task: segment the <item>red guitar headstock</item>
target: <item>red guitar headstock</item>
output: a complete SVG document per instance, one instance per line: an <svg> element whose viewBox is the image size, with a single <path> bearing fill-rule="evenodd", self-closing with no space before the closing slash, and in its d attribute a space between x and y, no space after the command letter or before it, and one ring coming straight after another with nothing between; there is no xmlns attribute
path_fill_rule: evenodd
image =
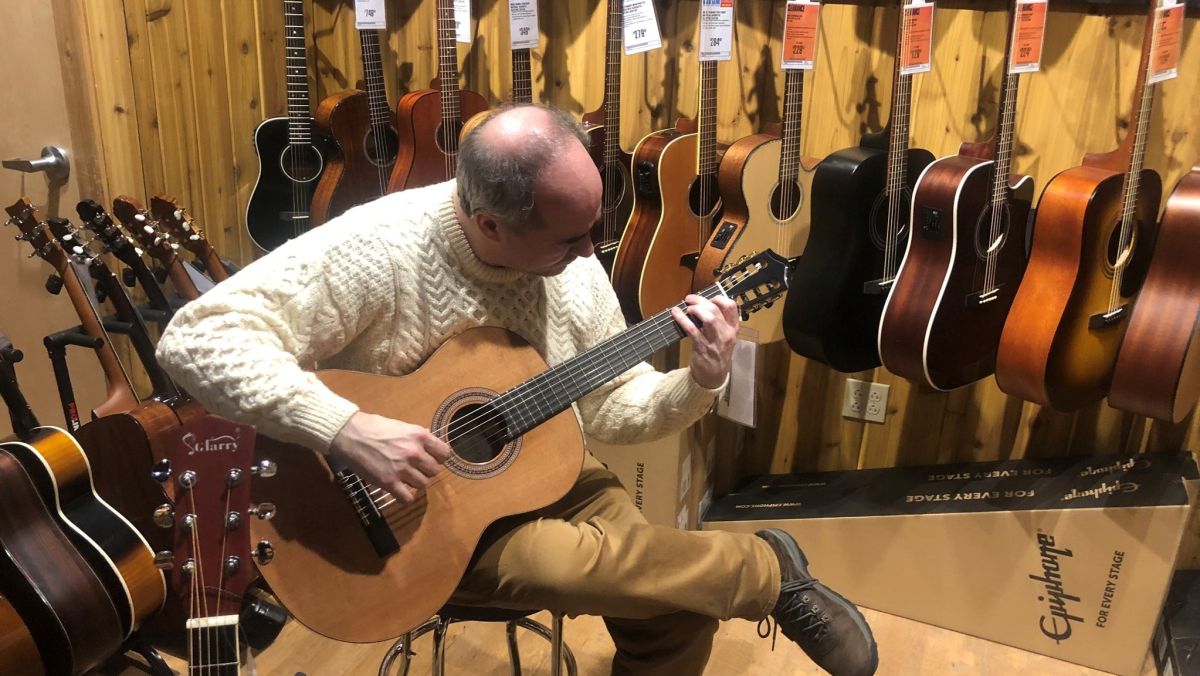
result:
<svg viewBox="0 0 1200 676"><path fill-rule="evenodd" d="M168 433L168 459L157 465L154 478L169 484L174 510L155 515L161 523L169 517L174 526L174 545L170 561L172 589L184 598L189 607L189 644L194 648L202 644L209 648L208 659L220 654L230 658L230 646L236 648L237 617L246 587L256 576L250 543L249 518L269 519L275 513L273 504L250 506L250 483L252 475L266 478L274 474L274 465L253 466L255 428L212 415L204 415Z"/></svg>
<svg viewBox="0 0 1200 676"><path fill-rule="evenodd" d="M161 230L158 223L141 205L135 198L123 195L114 198L112 213L121 223L126 233L153 257L160 261L173 257L178 247L171 239L169 235Z"/></svg>
<svg viewBox="0 0 1200 676"><path fill-rule="evenodd" d="M185 208L180 205L176 199L167 195L159 194L152 197L150 203L150 212L153 218L165 229L168 234L196 256L205 256L207 242L201 228L195 222Z"/></svg>

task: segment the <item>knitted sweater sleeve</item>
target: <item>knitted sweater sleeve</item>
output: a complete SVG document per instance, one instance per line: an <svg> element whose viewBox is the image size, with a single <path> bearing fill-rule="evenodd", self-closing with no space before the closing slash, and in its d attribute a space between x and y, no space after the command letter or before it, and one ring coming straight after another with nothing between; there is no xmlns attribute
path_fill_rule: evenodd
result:
<svg viewBox="0 0 1200 676"><path fill-rule="evenodd" d="M663 373L643 362L579 400L578 406L585 433L603 442L621 444L649 441L683 430L691 425L708 411L716 397L723 388L709 389L697 384L687 367ZM591 285L592 298L596 300L588 322L593 328L587 332L589 348L627 328L617 300L603 272Z"/></svg>
<svg viewBox="0 0 1200 676"><path fill-rule="evenodd" d="M359 407L326 388L311 372L317 362L339 352L373 321L384 320L393 314L395 277L387 250L371 227L359 227L347 218L299 237L250 265L178 312L160 339L156 354L164 369L197 400L214 413L254 425L264 435L323 451Z"/></svg>

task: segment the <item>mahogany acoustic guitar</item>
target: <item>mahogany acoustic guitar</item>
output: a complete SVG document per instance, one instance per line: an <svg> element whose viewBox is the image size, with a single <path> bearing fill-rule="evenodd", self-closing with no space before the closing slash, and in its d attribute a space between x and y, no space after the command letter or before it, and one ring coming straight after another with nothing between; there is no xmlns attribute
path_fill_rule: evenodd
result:
<svg viewBox="0 0 1200 676"><path fill-rule="evenodd" d="M169 234L161 230L158 224L133 197L122 195L113 200L113 213L121 223L127 234L133 238L147 254L159 264L166 277L170 279L176 293L185 300L194 300L214 285L212 282L178 255L179 246L172 241Z"/></svg>
<svg viewBox="0 0 1200 676"><path fill-rule="evenodd" d="M185 250L195 257L195 262L214 283L224 281L231 273L230 265L221 259L201 228L187 211L175 198L165 194L151 196L150 211L155 221L163 227L181 246Z"/></svg>
<svg viewBox="0 0 1200 676"><path fill-rule="evenodd" d="M888 127L881 133L864 135L858 146L833 153L819 163L812 180L811 226L808 242L794 274L794 285L805 292L789 295L785 301L783 323L788 345L798 354L824 363L840 372L856 372L880 366L877 338L884 303L898 272L902 250L908 237L912 180L934 159L929 151L909 148L909 126L912 97L912 75L901 72L902 54L906 54L904 9L897 18L896 57Z"/></svg>
<svg viewBox="0 0 1200 676"><path fill-rule="evenodd" d="M94 235L104 246L102 253L110 253L126 266L127 270L122 279L126 286L132 287L135 283L140 286L151 308L171 314L174 310L159 282L142 257L142 252L126 234L113 221L103 207L93 200L83 200L76 205L76 210L85 228Z"/></svg>
<svg viewBox="0 0 1200 676"><path fill-rule="evenodd" d="M1138 79L1135 87L1131 131L1114 152L1085 155L1082 165L1059 173L1046 186L1039 201L1028 268L1004 327L997 356L996 382L1005 393L1061 411L1072 411L1105 398L1134 299L1143 282L1152 249L1162 183L1157 173L1143 166L1155 84L1147 83L1151 49L1155 39L1157 2L1152 0L1145 30Z"/></svg>
<svg viewBox="0 0 1200 676"><path fill-rule="evenodd" d="M251 521L253 539L271 542L276 554L274 562L260 566L260 573L296 618L316 632L338 640L366 643L394 638L423 622L448 599L459 582L484 529L497 518L540 508L561 497L578 478L584 452L579 424L571 410L572 402L681 338L683 333L667 310L549 369L533 348L513 333L494 327L472 328L444 343L414 374L396 377L341 371L321 371L316 375L334 391L361 404L365 411L422 423L449 443L455 454L409 506L336 464L331 468L320 453L299 448L272 451L280 466L275 480L252 484L254 501L276 504L279 513L272 521ZM701 292L702 297L729 296L749 313L786 291L788 262L767 251L726 272L719 282Z"/></svg>
<svg viewBox="0 0 1200 676"><path fill-rule="evenodd" d="M591 231L596 257L610 275L624 229L629 221L633 206L633 182L630 174L631 156L622 149L620 143L621 119L621 73L623 17L623 0L609 0L606 33L604 97L599 108L584 115L582 120L590 139L590 153L601 175L603 186L602 215Z"/></svg>
<svg viewBox="0 0 1200 676"><path fill-rule="evenodd" d="M0 673L9 674L27 673L33 675L45 674L45 670L35 641L28 626L8 600L0 594Z"/></svg>
<svg viewBox="0 0 1200 676"><path fill-rule="evenodd" d="M1028 222L1033 194L1033 180L1025 176L1010 176L1019 74L1010 73L1017 7L1010 2L1009 41L1002 69L998 122L994 137L988 142L961 144L958 154L930 163L915 185L909 222L917 225L910 234L900 269L884 308L877 337L882 365L892 373L940 390L955 389L990 375L994 370L1000 334L1024 272Z"/></svg>
<svg viewBox="0 0 1200 676"><path fill-rule="evenodd" d="M1108 397L1109 405L1119 409L1177 423L1193 409L1200 395L1200 350L1196 347L1200 332L1200 173L1199 164L1180 180L1168 199L1160 225L1152 261L1119 352Z"/></svg>
<svg viewBox="0 0 1200 676"><path fill-rule="evenodd" d="M330 95L319 104L315 119L317 128L335 141L340 152L334 154L314 191L310 213L311 226L318 226L343 213L348 209L386 194L388 181L397 159L400 143L388 103L382 65L378 30L359 30L366 91L352 90Z"/></svg>
<svg viewBox="0 0 1200 676"><path fill-rule="evenodd" d="M804 162L801 157L801 132L803 85L803 71L788 70L785 77L784 111L782 122L782 138L769 134L752 135L736 142L728 148L719 165L718 183L724 210L720 223L701 252L695 275L698 284L715 280L715 271L753 252L770 248L788 259L803 253L810 226L811 190L816 161ZM742 326L750 330L741 335L756 343L767 344L783 340L783 302L763 309L743 321Z"/></svg>
<svg viewBox="0 0 1200 676"><path fill-rule="evenodd" d="M455 39L454 0L436 0L439 77L433 81L430 88L407 93L397 102L395 114L396 125L400 138L400 151L387 188L389 192L430 185L452 179L456 172L456 159L464 120L488 109L485 99L474 91L460 89L457 45Z"/></svg>

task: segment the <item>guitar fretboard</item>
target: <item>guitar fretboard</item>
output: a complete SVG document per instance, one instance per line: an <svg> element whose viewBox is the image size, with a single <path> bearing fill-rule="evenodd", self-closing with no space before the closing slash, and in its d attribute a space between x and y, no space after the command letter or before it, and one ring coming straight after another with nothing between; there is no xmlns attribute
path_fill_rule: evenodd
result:
<svg viewBox="0 0 1200 676"><path fill-rule="evenodd" d="M458 77L458 57L456 39L456 22L454 13L453 0L437 0L438 20L438 61L443 125L447 128L454 127L461 117Z"/></svg>
<svg viewBox="0 0 1200 676"><path fill-rule="evenodd" d="M371 126L377 138L385 138L387 127L390 123L390 111L388 106L379 41L379 30L360 30L360 37L362 57L364 68L364 79L367 89Z"/></svg>
<svg viewBox="0 0 1200 676"><path fill-rule="evenodd" d="M889 136L885 190L887 205L887 222L884 241L885 259L882 282L889 283L895 279L899 265L899 248L903 224L904 192L907 172L912 76L902 72L902 55L906 53L905 28L907 12L902 5L898 19L892 99L888 124Z"/></svg>
<svg viewBox="0 0 1200 676"><path fill-rule="evenodd" d="M311 116L308 85L303 5L302 0L284 0L284 17L287 106L289 121L289 142L294 145L306 145L311 143Z"/></svg>
<svg viewBox="0 0 1200 676"><path fill-rule="evenodd" d="M799 173L801 153L801 137L803 94L803 70L787 70L785 77L785 84L783 122L783 133L779 172L779 183L785 184L796 180Z"/></svg>
<svg viewBox="0 0 1200 676"><path fill-rule="evenodd" d="M529 48L512 49L513 87L512 99L514 103L532 103L533 99L532 92L531 61Z"/></svg>
<svg viewBox="0 0 1200 676"><path fill-rule="evenodd" d="M188 649L188 674L200 676L239 676L239 667L240 649L238 639L238 615L219 616L187 619L186 626Z"/></svg>
<svg viewBox="0 0 1200 676"><path fill-rule="evenodd" d="M716 110L717 61L701 61L701 72L699 110L699 158L697 168L699 176L715 176L717 169L716 136L717 117Z"/></svg>
<svg viewBox="0 0 1200 676"><path fill-rule="evenodd" d="M605 143L603 159L606 166L618 164L620 158L620 110L621 88L621 56L623 21L622 14L623 0L609 0L606 36L605 79ZM606 195L606 208L610 206L608 200L615 202L618 196L611 190Z"/></svg>

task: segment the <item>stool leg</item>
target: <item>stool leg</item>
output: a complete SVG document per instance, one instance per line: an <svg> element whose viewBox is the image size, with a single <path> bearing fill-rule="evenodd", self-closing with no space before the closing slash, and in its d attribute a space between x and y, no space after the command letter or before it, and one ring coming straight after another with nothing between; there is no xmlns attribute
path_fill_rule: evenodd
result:
<svg viewBox="0 0 1200 676"><path fill-rule="evenodd" d="M433 676L445 676L445 636L449 623L447 620L439 617L433 633L434 650L433 663Z"/></svg>
<svg viewBox="0 0 1200 676"><path fill-rule="evenodd" d="M412 633L405 633L401 640L402 650L401 672L399 676L408 676L411 660L413 654L411 649L412 645Z"/></svg>
<svg viewBox="0 0 1200 676"><path fill-rule="evenodd" d="M561 676L563 635L563 616L556 612L552 612L551 639L551 676Z"/></svg>
<svg viewBox="0 0 1200 676"><path fill-rule="evenodd" d="M522 673L521 662L517 641L516 630L518 625L516 621L506 622L506 635L508 648L512 670L514 676L521 676Z"/></svg>

